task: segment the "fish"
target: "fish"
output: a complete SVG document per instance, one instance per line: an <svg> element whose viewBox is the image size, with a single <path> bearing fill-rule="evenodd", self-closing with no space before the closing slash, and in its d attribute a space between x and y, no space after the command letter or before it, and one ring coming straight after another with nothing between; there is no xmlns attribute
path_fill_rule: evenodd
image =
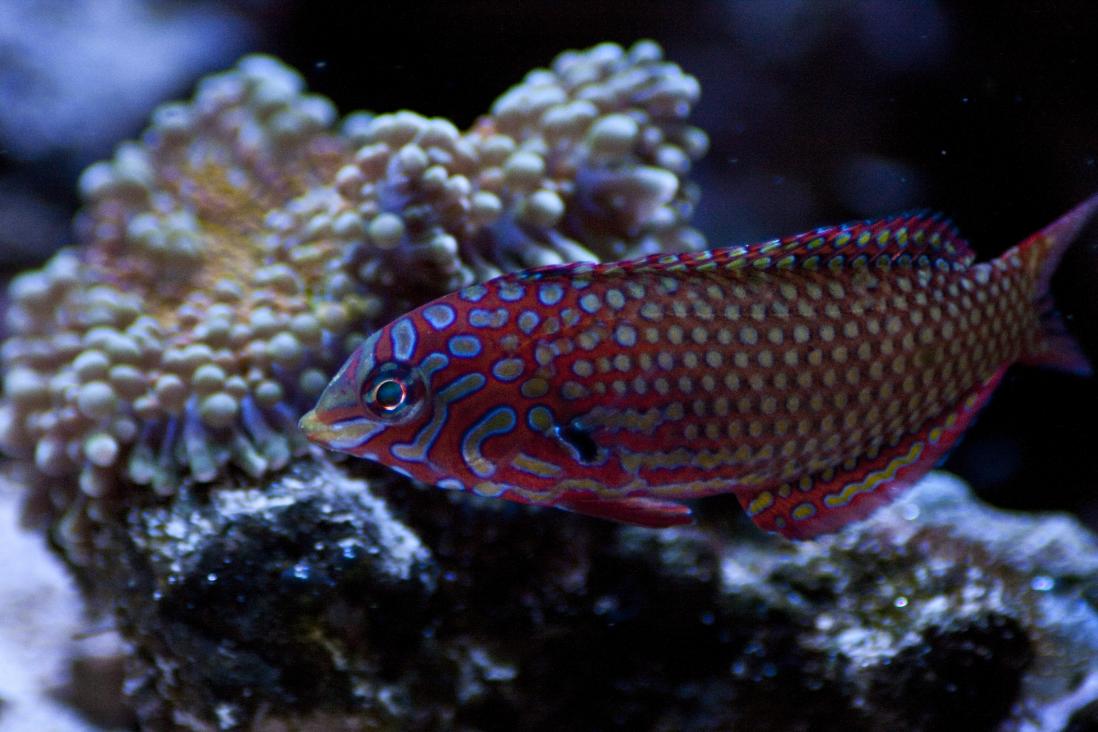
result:
<svg viewBox="0 0 1098 732"><path fill-rule="evenodd" d="M685 253L655 254L626 261L556 265L507 274L430 301L371 334L357 347L299 424L308 439L326 448L375 461L425 484L655 528L683 525L694 520L685 500L732 492L758 528L793 539L807 539L839 529L888 503L942 460L986 403L1009 366L1018 361L1089 374L1090 362L1065 328L1049 290L1057 265L1098 210L1098 194L991 261L977 262L973 251L946 217L919 212L828 227L766 242Z"/></svg>

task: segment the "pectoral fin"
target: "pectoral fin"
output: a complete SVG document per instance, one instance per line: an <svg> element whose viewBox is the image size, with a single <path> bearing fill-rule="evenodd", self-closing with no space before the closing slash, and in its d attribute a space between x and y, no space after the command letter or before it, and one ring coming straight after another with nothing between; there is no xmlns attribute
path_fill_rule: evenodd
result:
<svg viewBox="0 0 1098 732"><path fill-rule="evenodd" d="M691 511L687 506L673 502L644 497L614 498L601 498L589 496L567 498L555 504L559 508L594 517L651 528L661 528L692 523Z"/></svg>

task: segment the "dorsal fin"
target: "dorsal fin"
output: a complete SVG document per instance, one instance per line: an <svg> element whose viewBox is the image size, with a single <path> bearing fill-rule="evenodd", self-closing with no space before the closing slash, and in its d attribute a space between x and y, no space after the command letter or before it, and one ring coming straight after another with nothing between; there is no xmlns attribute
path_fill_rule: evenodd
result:
<svg viewBox="0 0 1098 732"><path fill-rule="evenodd" d="M933 267L945 270L966 269L976 257L967 242L960 237L951 221L938 213L916 211L879 219L846 223L838 226L824 227L780 239L704 251L673 254L656 254L628 261L599 264L585 262L548 266L512 275L525 280L538 280L556 276L607 275L641 273L670 273L687 271L736 269L781 270L785 269L838 270L849 268Z"/></svg>
<svg viewBox="0 0 1098 732"><path fill-rule="evenodd" d="M914 260L922 256L927 257L927 264L941 259L951 264L970 265L975 255L965 240L961 238L952 222L942 214L924 211L915 211L881 219L852 222L832 227L826 227L779 240L779 245L770 256L779 258L787 256L802 258L814 255L825 257L842 255L846 261L853 261L862 253L872 261L884 255L895 262L904 255Z"/></svg>
<svg viewBox="0 0 1098 732"><path fill-rule="evenodd" d="M889 268L893 266L936 267L942 269L964 269L974 260L974 254L949 220L938 214L914 212L881 219L846 223L838 226L820 228L792 236L751 245L714 250L705 258L729 268L835 270L864 267Z"/></svg>

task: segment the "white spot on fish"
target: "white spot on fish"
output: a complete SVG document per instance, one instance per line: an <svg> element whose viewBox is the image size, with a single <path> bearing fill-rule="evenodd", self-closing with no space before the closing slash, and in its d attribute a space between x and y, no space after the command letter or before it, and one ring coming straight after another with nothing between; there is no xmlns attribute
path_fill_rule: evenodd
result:
<svg viewBox="0 0 1098 732"><path fill-rule="evenodd" d="M538 291L538 299L543 305L550 306L557 304L563 298L563 289L559 284L551 283L546 283L539 286Z"/></svg>
<svg viewBox="0 0 1098 732"><path fill-rule="evenodd" d="M587 293L580 298L579 303L580 307L586 312L592 314L596 313L601 308L602 303L598 296L594 293Z"/></svg>
<svg viewBox="0 0 1098 732"><path fill-rule="evenodd" d="M479 339L471 335L457 335L450 338L448 345L451 354L458 357L469 358L479 355L482 349L482 345Z"/></svg>
<svg viewBox="0 0 1098 732"><path fill-rule="evenodd" d="M525 295L525 289L521 286L513 282L503 282L499 287L499 298L508 302L513 302L522 299Z"/></svg>
<svg viewBox="0 0 1098 732"><path fill-rule="evenodd" d="M626 324L621 324L616 327L614 335L615 340L620 346L628 348L636 345L636 331L633 326Z"/></svg>
<svg viewBox="0 0 1098 732"><path fill-rule="evenodd" d="M392 326L391 333L393 353L396 359L406 361L412 359L417 341L417 334L415 326L410 318L406 317L399 320Z"/></svg>
<svg viewBox="0 0 1098 732"><path fill-rule="evenodd" d="M517 320L518 327L526 334L530 334L540 323L540 317L534 311L526 310L521 313Z"/></svg>
<svg viewBox="0 0 1098 732"><path fill-rule="evenodd" d="M487 289L481 284L477 284L466 288L459 293L460 298L469 302L479 302L487 293Z"/></svg>
<svg viewBox="0 0 1098 732"><path fill-rule="evenodd" d="M426 307L422 312L424 319L436 330L443 330L454 322L456 317L454 309L450 306L446 304L439 303Z"/></svg>

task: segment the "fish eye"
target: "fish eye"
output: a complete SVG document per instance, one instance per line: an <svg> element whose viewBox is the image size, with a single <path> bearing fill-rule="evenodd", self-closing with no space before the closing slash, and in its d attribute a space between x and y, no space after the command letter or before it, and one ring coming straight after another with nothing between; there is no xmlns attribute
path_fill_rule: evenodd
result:
<svg viewBox="0 0 1098 732"><path fill-rule="evenodd" d="M405 402L408 391L407 385L395 379L387 378L377 383L373 388L373 399L376 405L383 410L389 412L397 409Z"/></svg>
<svg viewBox="0 0 1098 732"><path fill-rule="evenodd" d="M391 363L378 368L364 380L361 395L363 404L369 412L378 418L387 421L398 421L412 415L419 401L421 381L416 371L403 364Z"/></svg>

